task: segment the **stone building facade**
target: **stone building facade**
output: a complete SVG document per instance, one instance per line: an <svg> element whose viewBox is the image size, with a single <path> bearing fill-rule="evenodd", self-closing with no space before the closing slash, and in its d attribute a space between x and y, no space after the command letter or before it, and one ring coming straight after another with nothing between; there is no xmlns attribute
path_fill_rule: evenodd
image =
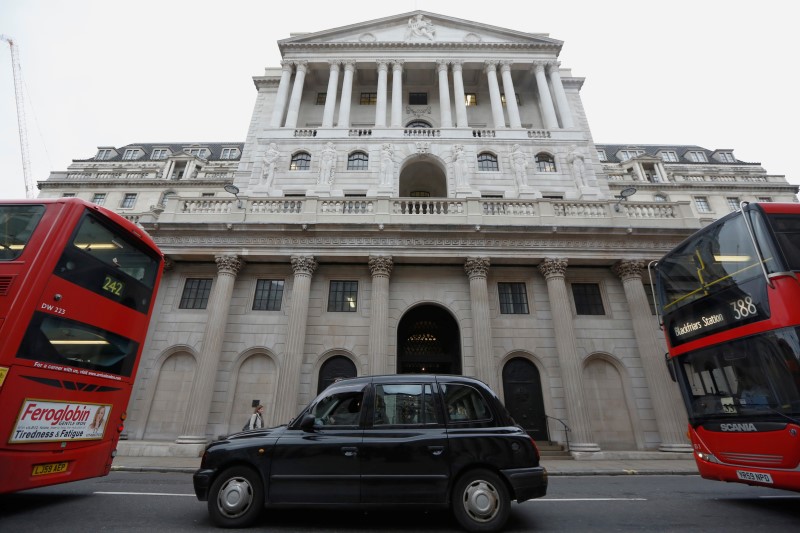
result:
<svg viewBox="0 0 800 533"><path fill-rule="evenodd" d="M107 147L40 182L41 198L76 195L114 209L145 227L169 258L129 408L128 445L154 450L161 442L175 453L197 453L207 441L239 429L257 401L267 405L266 422L285 423L324 386L342 376L388 373L441 372L478 376L497 391L519 423L539 440L568 444L573 453L621 450L688 452L683 407L663 362L665 346L653 309L646 266L694 231L745 201L796 201L797 187L755 164L736 160L731 149L711 150L699 146L595 145L579 94L583 81L557 61L563 43L553 38L420 11L318 32L294 35L277 43L284 61L254 79L257 96L245 142L152 144Z"/></svg>

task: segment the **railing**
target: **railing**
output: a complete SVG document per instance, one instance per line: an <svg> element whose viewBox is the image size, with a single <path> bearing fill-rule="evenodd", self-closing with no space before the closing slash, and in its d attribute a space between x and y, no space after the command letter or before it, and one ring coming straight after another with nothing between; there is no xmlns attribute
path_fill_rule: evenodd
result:
<svg viewBox="0 0 800 533"><path fill-rule="evenodd" d="M532 202L518 201L493 200L482 200L482 210L483 214L489 216L493 215L514 216L533 216L537 213L535 209L536 205Z"/></svg>
<svg viewBox="0 0 800 533"><path fill-rule="evenodd" d="M472 129L472 136L477 138L496 137L496 132L492 129Z"/></svg>
<svg viewBox="0 0 800 533"><path fill-rule="evenodd" d="M567 424L562 420L556 417L554 417L544 414L545 418L549 420L554 420L558 422L563 426L564 430L565 437L566 443L566 450L568 453L570 448L569 445L569 433L571 430Z"/></svg>
<svg viewBox="0 0 800 533"><path fill-rule="evenodd" d="M350 137L372 136L372 130L370 129L350 129L348 133Z"/></svg>
<svg viewBox="0 0 800 533"><path fill-rule="evenodd" d="M464 212L464 207L462 202L456 202L452 203L446 200L428 200L398 200L393 202L393 207L392 211L394 214L413 215L424 214L422 215L460 214Z"/></svg>
<svg viewBox="0 0 800 533"><path fill-rule="evenodd" d="M439 129L429 128L404 128L404 136L417 138L422 137L441 137L441 132Z"/></svg>
<svg viewBox="0 0 800 533"><path fill-rule="evenodd" d="M551 136L550 131L546 130L535 130L531 129L527 131L527 133L529 138L550 138Z"/></svg>
<svg viewBox="0 0 800 533"><path fill-rule="evenodd" d="M316 137L317 135L317 130L315 129L295 129L294 132L294 137Z"/></svg>

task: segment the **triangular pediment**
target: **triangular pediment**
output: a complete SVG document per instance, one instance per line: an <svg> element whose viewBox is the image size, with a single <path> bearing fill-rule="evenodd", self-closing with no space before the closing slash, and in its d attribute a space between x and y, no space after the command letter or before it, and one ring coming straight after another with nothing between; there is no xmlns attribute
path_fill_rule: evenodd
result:
<svg viewBox="0 0 800 533"><path fill-rule="evenodd" d="M278 42L282 51L313 46L379 46L384 43L393 47L406 45L411 46L430 46L459 44L476 46L509 45L548 48L559 51L563 43L544 34L535 34L491 26L485 24L419 10L407 13L312 33L297 35Z"/></svg>

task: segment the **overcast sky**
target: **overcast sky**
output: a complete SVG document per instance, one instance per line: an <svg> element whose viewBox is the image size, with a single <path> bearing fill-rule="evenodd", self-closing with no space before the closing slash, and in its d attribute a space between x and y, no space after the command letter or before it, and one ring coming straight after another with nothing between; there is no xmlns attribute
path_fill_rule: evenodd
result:
<svg viewBox="0 0 800 533"><path fill-rule="evenodd" d="M479 0L399 0L395 2L335 0L277 1L139 0L133 3L110 0L0 0L0 33L16 40L25 88L30 168L35 181L46 179L50 171L66 170L72 159L91 158L99 145L120 146L142 142L244 141L256 94L251 77L263 74L265 67L279 67L280 56L276 42L294 32L314 32L420 9L435 13L530 33L545 33L563 42L560 64L586 80L581 93L595 143L694 144L710 149L729 148L739 160L761 163L769 173L785 175L791 183L800 184L800 160L796 143L800 116L797 84L800 79L800 31L791 0L671 0L664 2L609 0ZM0 62L0 198L25 198L9 45L3 41Z"/></svg>

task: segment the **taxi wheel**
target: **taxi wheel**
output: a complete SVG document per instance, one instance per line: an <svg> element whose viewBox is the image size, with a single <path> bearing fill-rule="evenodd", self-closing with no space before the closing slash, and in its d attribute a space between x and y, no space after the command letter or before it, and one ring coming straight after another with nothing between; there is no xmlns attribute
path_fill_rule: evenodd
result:
<svg viewBox="0 0 800 533"><path fill-rule="evenodd" d="M500 531L508 520L510 509L510 496L506 486L499 476L489 470L477 469L465 473L457 482L454 487L452 497L452 511L459 524L466 530L472 532L488 533Z"/></svg>
<svg viewBox="0 0 800 533"><path fill-rule="evenodd" d="M249 526L255 522L264 506L264 489L260 476L253 469L243 466L235 466L225 470L216 478L211 487L208 498L208 509L211 520L217 526L227 528L236 528Z"/></svg>

